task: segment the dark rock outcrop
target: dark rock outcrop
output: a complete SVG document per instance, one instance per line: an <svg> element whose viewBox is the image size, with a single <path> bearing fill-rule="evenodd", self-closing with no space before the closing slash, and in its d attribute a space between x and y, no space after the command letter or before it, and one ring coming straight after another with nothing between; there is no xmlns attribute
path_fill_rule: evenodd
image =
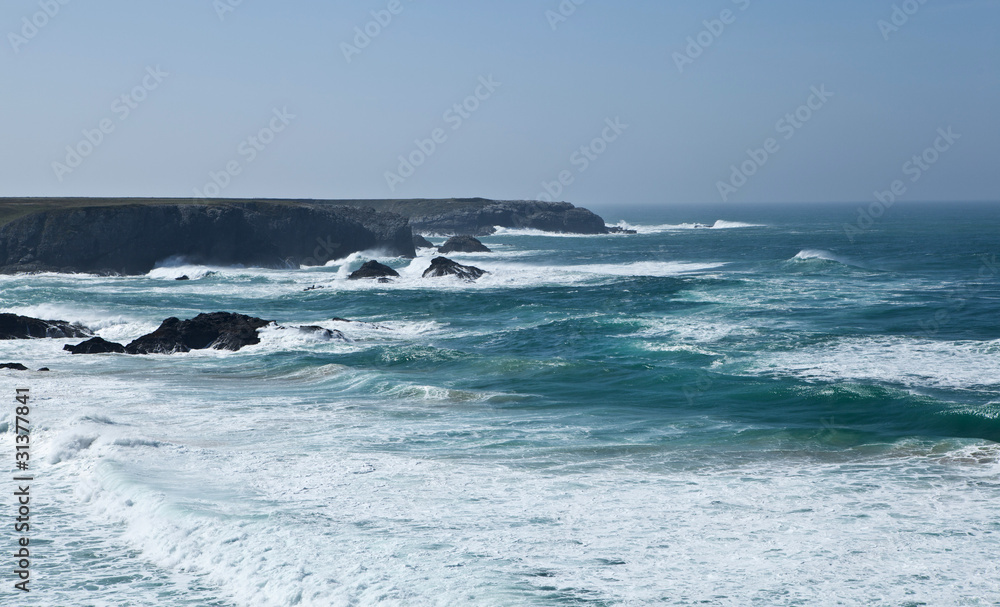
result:
<svg viewBox="0 0 1000 607"><path fill-rule="evenodd" d="M76 338L89 337L93 334L85 327L59 320L42 320L8 313L0 314L0 340L40 338Z"/></svg>
<svg viewBox="0 0 1000 607"><path fill-rule="evenodd" d="M6 369L22 371L26 371L29 369L22 364L18 363L5 363L0 365L0 369Z"/></svg>
<svg viewBox="0 0 1000 607"><path fill-rule="evenodd" d="M449 238L442 246L438 247L438 252L443 254L455 252L475 253L478 252L490 252L492 251L476 238L468 235L462 235Z"/></svg>
<svg viewBox="0 0 1000 607"><path fill-rule="evenodd" d="M95 337L74 346L68 344L64 346L64 350L71 352L73 354L90 354L113 353L125 353L127 349L121 344L107 341L100 337Z"/></svg>
<svg viewBox="0 0 1000 607"><path fill-rule="evenodd" d="M413 234L413 243L415 248L432 248L435 246L423 236L418 234Z"/></svg>
<svg viewBox="0 0 1000 607"><path fill-rule="evenodd" d="M579 208L569 203L550 203L535 201L491 201L483 199L458 200L444 208L423 210L419 204L412 204L415 213L400 213L410 217L410 225L416 230L433 233L487 235L494 233L496 226L511 228L527 228L553 232L592 234L606 233L604 219L586 209ZM405 204L394 212L401 212Z"/></svg>
<svg viewBox="0 0 1000 607"><path fill-rule="evenodd" d="M607 226L607 230L609 234L622 234L633 235L637 234L637 230L622 227L618 226Z"/></svg>
<svg viewBox="0 0 1000 607"><path fill-rule="evenodd" d="M447 276L453 275L465 280L473 281L479 278L487 272L473 266L464 266L444 257L437 257L432 260L431 265L423 274L423 278Z"/></svg>
<svg viewBox="0 0 1000 607"><path fill-rule="evenodd" d="M330 340L337 339L347 341L346 336L341 332L337 330L332 330L319 326L301 326L296 328L303 333L310 334L322 340Z"/></svg>
<svg viewBox="0 0 1000 607"><path fill-rule="evenodd" d="M476 236L491 235L497 226L509 228L526 228L552 232L591 234L605 234L607 230L604 220L592 212L565 202L518 201L501 201L477 198L463 199L359 200L327 201L332 205L368 206L380 211L387 211L407 217L414 231L426 234L470 234Z"/></svg>
<svg viewBox="0 0 1000 607"><path fill-rule="evenodd" d="M217 201L198 203L165 200L127 201L104 199L78 201L69 199L53 202L53 207L20 217L0 226L0 272L51 271L133 275L147 273L159 261L178 256L191 263L275 267L321 264L362 250L380 248L397 255L411 256L415 254L410 228L405 217L372 209L297 201Z"/></svg>
<svg viewBox="0 0 1000 607"><path fill-rule="evenodd" d="M183 275L174 279L177 281L189 281L190 279L190 277L186 275Z"/></svg>
<svg viewBox="0 0 1000 607"><path fill-rule="evenodd" d="M182 321L175 317L166 319L156 331L135 340L124 348L128 354L169 354L209 348L236 351L245 346L260 343L257 330L274 322L244 315L220 312L206 314L200 314L193 319Z"/></svg>
<svg viewBox="0 0 1000 607"><path fill-rule="evenodd" d="M397 271L390 267L373 260L365 263L357 270L348 276L350 280L377 278L398 277L400 276Z"/></svg>

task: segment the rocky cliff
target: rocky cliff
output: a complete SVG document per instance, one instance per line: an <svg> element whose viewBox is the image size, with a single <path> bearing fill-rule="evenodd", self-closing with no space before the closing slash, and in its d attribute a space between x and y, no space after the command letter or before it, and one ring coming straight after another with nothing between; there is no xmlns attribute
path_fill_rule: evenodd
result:
<svg viewBox="0 0 1000 607"><path fill-rule="evenodd" d="M151 201L129 203L75 200L62 206L34 212L14 219L0 227L0 272L50 271L125 274L142 274L168 258L179 256L192 263L278 267L321 264L366 249L384 249L388 254L412 256L414 252L412 233L405 217L364 208L293 201L214 201L210 204Z"/></svg>
<svg viewBox="0 0 1000 607"><path fill-rule="evenodd" d="M536 201L499 201L480 198L464 199L422 199L400 200L332 201L326 204L368 206L381 210L395 213L408 217L414 232L425 234L456 235L465 234L479 236L492 234L497 226L509 228L526 228L554 232L589 234L603 234L608 232L605 222L601 217L586 209L565 202L551 203Z"/></svg>

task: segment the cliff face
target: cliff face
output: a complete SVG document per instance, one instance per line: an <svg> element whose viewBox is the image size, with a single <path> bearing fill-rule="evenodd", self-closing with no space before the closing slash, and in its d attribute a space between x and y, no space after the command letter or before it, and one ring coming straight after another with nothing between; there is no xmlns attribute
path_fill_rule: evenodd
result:
<svg viewBox="0 0 1000 607"><path fill-rule="evenodd" d="M416 232L432 232L446 234L488 235L494 233L496 227L537 229L542 231L587 234L602 234L608 232L604 220L590 211L567 203L550 203L530 201L491 201L479 206L462 207L458 205L453 209L440 213L409 216L411 225Z"/></svg>
<svg viewBox="0 0 1000 607"><path fill-rule="evenodd" d="M273 267L321 264L362 250L380 248L394 255L414 255L411 230L405 217L370 209L302 203L236 202L221 204L129 204L113 206L82 206L38 212L16 219L0 227L0 272L45 271L132 274L144 274L166 258L182 256L192 263Z"/></svg>
<svg viewBox="0 0 1000 607"><path fill-rule="evenodd" d="M457 235L464 234L479 236L492 234L496 226L511 228L527 228L553 232L588 234L600 234L607 233L605 222L601 217L586 209L576 207L569 203L551 203L536 201L498 201L476 198L475 199L334 201L329 204L366 206L407 216L415 232L427 234Z"/></svg>

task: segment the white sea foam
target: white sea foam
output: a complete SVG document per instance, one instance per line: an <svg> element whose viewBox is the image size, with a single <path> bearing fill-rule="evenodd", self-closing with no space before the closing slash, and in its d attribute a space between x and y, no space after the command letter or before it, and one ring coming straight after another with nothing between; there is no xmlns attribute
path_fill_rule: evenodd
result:
<svg viewBox="0 0 1000 607"><path fill-rule="evenodd" d="M747 323L736 323L717 318L702 318L694 316L685 316L642 321L648 326L635 335L644 339L658 339L669 338L668 345L673 343L694 344L711 344L732 337L745 338L758 336L763 328Z"/></svg>
<svg viewBox="0 0 1000 607"><path fill-rule="evenodd" d="M555 232L529 228L510 228L499 226L494 226L495 231L493 236L530 236L560 238L581 238L602 237L607 235L601 234L583 234Z"/></svg>
<svg viewBox="0 0 1000 607"><path fill-rule="evenodd" d="M664 262L647 261L624 264L593 264L570 266L566 267L565 271L574 271L607 276L634 276L667 277L700 272L719 268L726 264L718 263L702 263L678 261Z"/></svg>
<svg viewBox="0 0 1000 607"><path fill-rule="evenodd" d="M865 268L865 264L852 259L846 256L840 255L827 250L815 249L805 249L796 254L790 261L799 262L824 261L838 263L844 265Z"/></svg>
<svg viewBox="0 0 1000 607"><path fill-rule="evenodd" d="M994 390L1000 387L1000 341L941 341L904 337L850 337L838 339L830 343L782 352L760 353L751 367L752 372L785 374L826 381L871 381L922 388Z"/></svg>
<svg viewBox="0 0 1000 607"><path fill-rule="evenodd" d="M151 279L160 280L171 280L173 281L186 276L191 280L199 280L204 278L222 273L231 274L235 274L247 272L247 268L236 266L227 267L186 264L176 264L178 265L160 266L149 271L145 276Z"/></svg>
<svg viewBox="0 0 1000 607"><path fill-rule="evenodd" d="M195 574L241 606L336 605L355 603L500 605L537 602L559 587L568 598L651 605L667 594L708 602L720 594L788 604L807 601L818 592L842 602L862 601L873 592L896 603L913 591L931 602L991 593L996 567L990 557L997 542L981 534L993 526L992 500L954 493L949 484L928 480L958 474L965 454L949 458L912 455L895 464L896 472L786 462L737 469L671 473L631 470L625 461L608 461L599 469L540 473L509 466L414 458L377 451L358 453L326 446L318 453L298 450L293 466L284 464L273 450L231 458L200 449L167 468L140 457L138 466L99 464L79 481L86 514L125 526L121 537L150 561L169 571ZM962 588L936 583L926 571L963 570ZM984 462L971 472L987 479L996 474L996 465ZM879 575L872 563L894 561L892 575ZM206 476L199 467L224 468L227 478ZM663 562L673 562L678 575L662 576ZM458 431L475 440L483 435L472 428ZM900 550L909 555L905 563L894 559ZM923 479L919 487L907 481L911 475ZM330 439L355 440L336 431ZM969 545L970 532L985 539ZM185 478L186 486L171 480L174 474ZM907 576L911 583L898 585L897 576Z"/></svg>
<svg viewBox="0 0 1000 607"><path fill-rule="evenodd" d="M318 280L319 276L309 275L302 284L312 284L323 287L325 291L360 290L432 289L437 290L477 290L499 288L528 288L545 285L561 285L583 283L592 283L624 277L667 277L698 273L723 267L725 263L710 263L683 261L648 261L619 264L587 264L554 266L522 263L487 254L449 254L448 258L465 265L473 265L489 273L471 283L453 277L423 278L422 274L430 265L430 260L437 255L432 253L419 256L406 265L395 268L401 276L386 283L370 280L349 281L341 274L325 280ZM258 291L262 293L271 292L274 286Z"/></svg>
<svg viewBox="0 0 1000 607"><path fill-rule="evenodd" d="M43 303L34 305L10 307L4 310L11 313L47 320L59 320L79 324L96 331L128 324L133 321L126 316L112 310L89 308L70 303Z"/></svg>
<svg viewBox="0 0 1000 607"><path fill-rule="evenodd" d="M717 220L714 224L692 223L668 224L632 224L625 221L618 222L613 226L628 230L633 230L640 234L656 234L668 232L688 230L711 229L729 229L763 227L768 227L762 224L756 224L721 220Z"/></svg>
<svg viewBox="0 0 1000 607"><path fill-rule="evenodd" d="M765 227L766 225L722 220L718 220L713 224L712 229L733 229L742 228Z"/></svg>
<svg viewBox="0 0 1000 607"><path fill-rule="evenodd" d="M790 605L814 602L818 592L831 602L863 603L873 596L897 605L916 598L929 604L969 603L997 592L995 505L1000 496L997 450L984 442L901 443L891 454L842 465L820 463L812 455L711 456L664 444L601 443L586 421L547 420L543 414L511 416L482 405L487 394L429 384L423 376L408 384L382 375L327 364L330 389L304 394L282 382L248 382L243 375L213 377L212 386L198 387L197 374L144 373L123 379L70 372L85 362L71 358L64 373L34 380L33 391L45 399L35 414L36 473L45 480L47 538L113 557L114 575L169 584L147 591L145 583L96 586L85 595L52 594L57 604L75 607L105 603L164 604L154 593L169 591L179 602L202 589L214 599L255 607L369 604L540 604L552 601L611 604L657 604L665 596L683 596L691 602L717 602L724 594L735 602ZM84 584L89 573L67 563L58 572L61 583ZM360 383L380 396L375 400L347 399L345 390ZM127 358L137 369L182 359ZM0 452L13 452L12 432L0 433ZM673 574L663 575L663 563L672 563ZM981 353L996 356L996 343Z"/></svg>

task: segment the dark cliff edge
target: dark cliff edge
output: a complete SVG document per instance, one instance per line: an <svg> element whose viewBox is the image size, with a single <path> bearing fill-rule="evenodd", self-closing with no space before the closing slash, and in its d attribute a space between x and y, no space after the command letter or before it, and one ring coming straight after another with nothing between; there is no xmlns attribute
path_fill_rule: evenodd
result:
<svg viewBox="0 0 1000 607"><path fill-rule="evenodd" d="M340 207L302 202L243 201L202 203L155 201L102 204L100 200L74 200L60 208L41 209L14 219L0 227L0 273L45 271L135 275L149 272L159 262L178 256L190 263L268 267L296 267L300 265L318 265L366 249L380 249L395 255L414 256L412 233L405 217L368 208ZM16 203L6 200L1 205L8 207Z"/></svg>
<svg viewBox="0 0 1000 607"><path fill-rule="evenodd" d="M606 234L608 230L603 219L589 210L564 202L549 202L518 200L501 201L478 198L457 199L422 199L354 201L331 201L327 204L342 205L367 206L380 210L399 214L408 217L415 233L447 236L462 235L485 236L495 232L495 227L538 230L552 232L586 234Z"/></svg>
<svg viewBox="0 0 1000 607"><path fill-rule="evenodd" d="M296 267L300 265L320 265L362 250L381 250L390 255L414 256L413 233L479 236L493 234L496 226L568 233L601 234L609 232L602 217L571 204L530 201L497 201L478 198L461 199L365 200L117 199L105 198L0 198L0 273L49 271L131 275L146 273L165 260L179 256L189 263L267 267Z"/></svg>

